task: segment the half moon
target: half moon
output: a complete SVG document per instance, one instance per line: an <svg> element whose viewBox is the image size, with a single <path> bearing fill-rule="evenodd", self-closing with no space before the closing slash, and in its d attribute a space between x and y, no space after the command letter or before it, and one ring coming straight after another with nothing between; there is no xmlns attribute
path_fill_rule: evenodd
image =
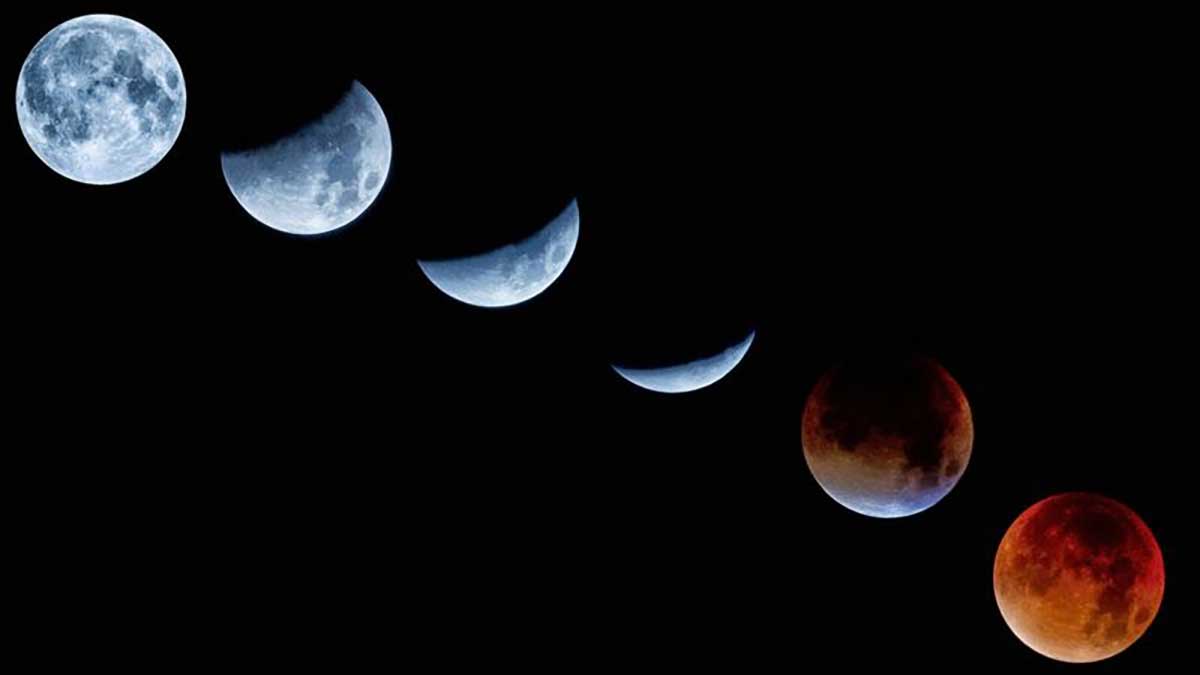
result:
<svg viewBox="0 0 1200 675"><path fill-rule="evenodd" d="M572 258L578 240L580 217L577 202L573 200L563 212L537 233L522 241L477 256L438 261L418 261L418 265L429 280L439 289L450 297L470 305L492 308L512 306L525 302L545 291L563 272Z"/></svg>
<svg viewBox="0 0 1200 675"><path fill-rule="evenodd" d="M222 167L228 186L241 206L254 218L273 229L297 235L318 235L341 228L359 218L379 195L389 172L392 150L390 131L382 108L367 89L356 81L334 109L293 135L266 146L248 151L222 154Z"/></svg>
<svg viewBox="0 0 1200 675"><path fill-rule="evenodd" d="M631 383L652 391L664 393L684 393L694 391L712 385L727 375L743 360L757 333L752 331L746 339L716 355L682 364L660 368L646 369L624 368L614 365L614 370Z"/></svg>

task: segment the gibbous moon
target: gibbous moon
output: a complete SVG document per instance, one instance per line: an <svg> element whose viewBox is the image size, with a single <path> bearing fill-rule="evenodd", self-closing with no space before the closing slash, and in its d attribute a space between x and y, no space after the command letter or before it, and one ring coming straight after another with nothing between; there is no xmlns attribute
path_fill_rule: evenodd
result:
<svg viewBox="0 0 1200 675"><path fill-rule="evenodd" d="M56 27L38 42L25 61L17 83L16 106L22 132L36 155L54 171L77 182L99 185L117 184L138 177L158 164L172 148L181 131L186 109L186 91L180 66L168 46L147 27L123 17L97 14L75 18Z"/></svg>
<svg viewBox="0 0 1200 675"><path fill-rule="evenodd" d="M1111 657L1129 647L1146 631L1159 610L1164 590L1165 574L1161 549L1147 525L1129 508L1107 497L1083 492L1052 496L1031 506L1014 522L1001 541L994 564L994 592L1003 618L1019 639L1036 652L1053 659L1075 663L1092 662Z"/></svg>
<svg viewBox="0 0 1200 675"><path fill-rule="evenodd" d="M562 213L541 230L527 239L481 255L440 261L418 261L419 266L429 280L439 289L454 299L475 306L493 308L512 306L525 302L542 293L559 278L572 258L579 235L580 217L577 201L572 201Z"/></svg>
<svg viewBox="0 0 1200 675"><path fill-rule="evenodd" d="M846 364L830 370L817 383L807 401L802 422L802 438L806 462L819 484L836 502L857 513L880 518L904 517L927 509L945 497L958 481L969 461L973 440L973 423L966 397L955 380L938 363L926 358L915 357L902 359L883 359Z"/></svg>
<svg viewBox="0 0 1200 675"><path fill-rule="evenodd" d="M378 196L388 175L392 152L390 130L382 108L368 90L357 81L333 110L293 135L261 148L222 155L222 167L228 186L241 206L255 219L276 230L298 235L315 235L330 232L351 223L364 213Z"/></svg>
<svg viewBox="0 0 1200 675"><path fill-rule="evenodd" d="M685 363L661 368L643 369L625 368L613 365L614 370L628 381L642 388L661 393L686 393L712 385L730 373L741 361L751 347L756 334L752 332L743 341L726 349L719 354Z"/></svg>

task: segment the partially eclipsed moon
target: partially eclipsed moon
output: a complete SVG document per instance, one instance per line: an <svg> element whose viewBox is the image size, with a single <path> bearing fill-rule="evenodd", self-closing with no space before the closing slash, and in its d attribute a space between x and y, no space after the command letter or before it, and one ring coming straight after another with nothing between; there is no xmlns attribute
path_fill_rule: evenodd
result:
<svg viewBox="0 0 1200 675"><path fill-rule="evenodd" d="M481 255L441 261L418 261L419 266L429 280L439 289L454 299L470 305L493 308L512 306L525 302L542 293L561 276L573 256L579 235L580 217L577 201L572 201L562 213L537 233L525 240Z"/></svg>
<svg viewBox="0 0 1200 675"><path fill-rule="evenodd" d="M1161 551L1150 529L1131 509L1107 497L1086 493L1072 493L1052 496L1028 508L1011 526L1000 543L994 566L994 591L1001 614L1016 636L1034 651L1060 661L1083 663L1108 658L1126 649L1145 632L1156 615L1162 601L1165 575Z"/></svg>
<svg viewBox="0 0 1200 675"><path fill-rule="evenodd" d="M685 363L666 367L646 369L625 368L614 365L614 370L631 383L649 390L662 393L686 393L712 385L730 373L742 360L750 348L756 334L752 332L743 341L715 355Z"/></svg>
<svg viewBox="0 0 1200 675"><path fill-rule="evenodd" d="M241 206L256 219L274 229L297 235L317 235L341 228L360 217L379 195L389 172L392 150L390 131L383 110L368 90L355 81L350 90L333 110L295 134L270 145L249 151L222 154L222 167L228 185Z"/></svg>
<svg viewBox="0 0 1200 675"><path fill-rule="evenodd" d="M802 424L804 454L810 470L823 489L839 504L864 515L883 518L906 517L927 509L946 496L958 481L970 458L973 439L973 424L967 399L955 380L936 361L915 357L849 363L832 369L817 383L807 401Z"/></svg>

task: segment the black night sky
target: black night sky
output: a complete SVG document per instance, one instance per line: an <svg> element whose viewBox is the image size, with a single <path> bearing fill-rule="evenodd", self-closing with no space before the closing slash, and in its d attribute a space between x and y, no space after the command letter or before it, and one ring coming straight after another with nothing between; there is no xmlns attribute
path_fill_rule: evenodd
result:
<svg viewBox="0 0 1200 675"><path fill-rule="evenodd" d="M156 168L129 183L94 188L55 175L29 148L13 113L3 135L9 216L0 258L6 279L8 549L19 636L44 662L270 664L411 667L523 666L538 671L717 669L740 672L836 667L958 672L993 666L1004 672L1156 672L1186 651L1181 599L1190 593L1181 498L1194 397L1190 247L1172 203L1184 182L1171 167L1175 86L1156 65L1173 61L1170 39L1137 48L1071 21L1050 29L1048 17L884 16L698 11L656 15L597 6L538 10L362 6L341 16L305 7L43 4L5 19L1 47L12 78L38 39L64 20L93 12L119 13L151 27L178 56L188 90L187 118L176 146ZM1168 574L1163 606L1147 633L1120 656L1081 668L1042 658L1016 640L996 608L991 575L997 545L1014 518L1040 498L1077 489L1105 494L1136 510L1158 537ZM805 465L799 428L807 394L825 370L847 358L913 352L937 359L962 385L974 413L975 447L963 479L941 503L913 517L881 521L849 512L824 494ZM222 178L220 152L278 140L329 108L355 79L370 89L388 116L395 151L386 190L360 221L325 237L288 236L259 224L238 205ZM566 273L540 297L511 309L483 310L453 301L426 281L415 260L484 252L537 231L575 197L581 212L580 244ZM683 361L718 351L754 330L758 338L742 364L715 386L670 397L631 387L609 365ZM1151 35L1123 21L1103 34Z"/></svg>

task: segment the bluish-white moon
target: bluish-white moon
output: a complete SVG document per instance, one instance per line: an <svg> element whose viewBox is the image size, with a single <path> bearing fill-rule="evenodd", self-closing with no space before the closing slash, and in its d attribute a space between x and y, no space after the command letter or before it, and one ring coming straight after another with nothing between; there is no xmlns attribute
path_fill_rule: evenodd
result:
<svg viewBox="0 0 1200 675"><path fill-rule="evenodd" d="M336 106L322 117L290 136L266 146L248 151L222 154L222 167L228 186L239 203L255 219L276 230L299 235L315 235L330 232L351 223L365 212L381 192L390 168L392 149L390 130L382 108L366 87L356 81Z"/></svg>
<svg viewBox="0 0 1200 675"><path fill-rule="evenodd" d="M418 265L433 284L449 296L466 304L492 308L512 306L527 301L543 292L564 272L574 253L579 235L580 217L577 201L572 201L563 212L537 233L522 241L481 255L440 261L418 261Z"/></svg>
<svg viewBox="0 0 1200 675"><path fill-rule="evenodd" d="M18 119L24 136L37 156L58 174L83 183L105 185L128 181L146 172L159 163L172 148L181 131L186 109L186 90L180 66L168 46L144 25L122 17L98 14L79 17L57 26L38 42L25 61L18 79L16 100Z"/></svg>
<svg viewBox="0 0 1200 675"><path fill-rule="evenodd" d="M751 332L749 336L739 343L726 349L719 354L685 363L666 367L647 369L636 369L613 366L614 370L631 383L652 391L664 393L686 393L712 385L730 373L742 360L752 345L756 332Z"/></svg>

